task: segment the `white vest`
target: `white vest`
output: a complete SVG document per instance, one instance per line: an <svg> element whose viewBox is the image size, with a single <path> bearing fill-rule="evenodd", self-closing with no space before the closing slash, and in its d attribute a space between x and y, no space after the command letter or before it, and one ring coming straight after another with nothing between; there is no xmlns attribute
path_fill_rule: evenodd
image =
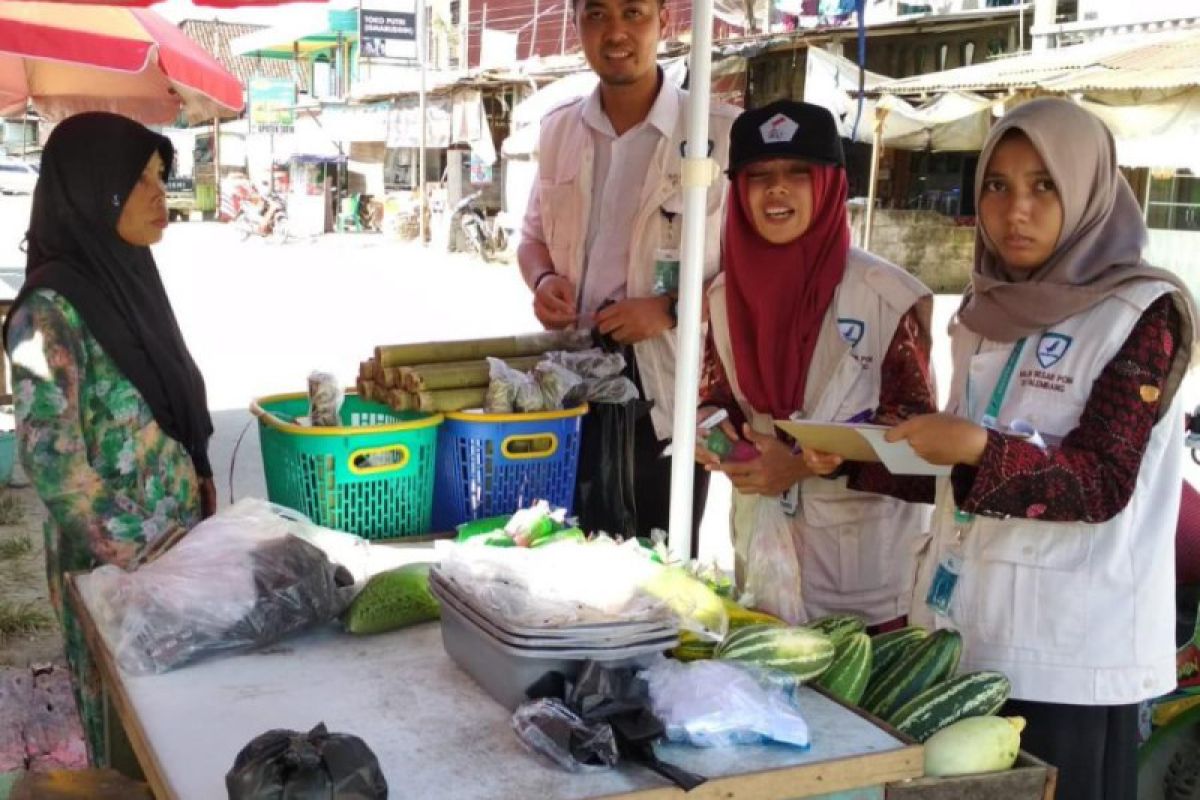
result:
<svg viewBox="0 0 1200 800"><path fill-rule="evenodd" d="M1168 410L1153 429L1129 504L1111 520L1097 524L977 516L963 530L961 573L951 597L948 617L934 615L925 601L933 574L957 537L949 479L939 479L932 543L922 562L912 605L914 620L927 626L954 627L963 634L962 671L992 669L1008 675L1016 699L1084 705L1128 704L1166 693L1175 687L1174 598L1174 542L1182 480L1182 406L1177 393ZM1119 350L1146 309L1162 294L1178 290L1165 282L1141 282L1026 341L997 418L1001 430L1019 420L1032 425L1052 445L1077 426L1095 380ZM958 324L951 330L954 372L949 412L980 421L1014 345L987 341Z"/></svg>
<svg viewBox="0 0 1200 800"><path fill-rule="evenodd" d="M594 143L583 118L584 98L579 98L552 111L543 119L539 143L539 199L546 244L556 270L569 278L578 287L582 283L593 180ZM666 241L667 222L663 212L682 214L682 145L686 138L688 93L665 81L661 90L678 92L680 113L672 136L660 139L639 197L628 198L639 205L631 234L630 258L626 280L626 293L629 298L653 297L654 249L667 245L679 247L683 223L674 225L676 241ZM673 422L676 330L668 331L633 346L646 399L653 401L651 416L658 439L670 439ZM723 175L709 188L707 195L704 275L707 280L719 271L720 241L727 181ZM740 110L722 103L711 104L709 126L711 156L724 169L728 156L730 128Z"/></svg>
<svg viewBox="0 0 1200 800"><path fill-rule="evenodd" d="M834 480L814 476L800 483L800 506L794 517L785 517L779 499L735 494L732 521L741 584L746 557L755 526L764 524L762 514L770 512L790 528L800 564L803 605L807 618L842 612L862 614L871 625L907 614L915 575L916 555L924 543L930 507L905 503L889 497L847 490L845 477ZM864 251L851 248L843 278L825 318L807 376L804 418L839 422L878 407L881 384L880 369L901 317L917 304L927 326L932 302L929 290L908 273ZM723 275L709 289L710 317L717 350L739 404L753 428L762 433L773 433L772 418L751 408L739 386L729 333Z"/></svg>

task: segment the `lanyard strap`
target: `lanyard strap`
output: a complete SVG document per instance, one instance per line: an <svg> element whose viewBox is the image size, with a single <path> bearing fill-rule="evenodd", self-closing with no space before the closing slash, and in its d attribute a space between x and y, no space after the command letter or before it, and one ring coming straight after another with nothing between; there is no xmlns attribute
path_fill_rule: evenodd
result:
<svg viewBox="0 0 1200 800"><path fill-rule="evenodd" d="M1022 337L1015 343L1003 368L994 388L985 413L982 418L982 423L985 427L993 428L997 423L1002 404L1026 342L1026 338Z"/></svg>

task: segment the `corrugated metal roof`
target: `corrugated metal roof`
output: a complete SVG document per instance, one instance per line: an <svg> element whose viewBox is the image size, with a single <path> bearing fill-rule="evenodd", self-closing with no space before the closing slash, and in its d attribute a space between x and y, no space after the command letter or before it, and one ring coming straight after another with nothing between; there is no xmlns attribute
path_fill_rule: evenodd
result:
<svg viewBox="0 0 1200 800"><path fill-rule="evenodd" d="M180 23L181 30L190 38L197 42L223 66L245 85L251 78L260 77L293 80L301 91L308 91L307 73L294 61L233 55L230 48L231 40L265 28L260 25L233 23L211 20L188 19Z"/></svg>
<svg viewBox="0 0 1200 800"><path fill-rule="evenodd" d="M997 59L976 65L891 81L878 87L879 91L892 94L919 94L958 90L987 92L1014 89L1039 89L1050 92L1094 92L1148 90L1175 90L1200 86L1200 30L1105 38L1039 53Z"/></svg>

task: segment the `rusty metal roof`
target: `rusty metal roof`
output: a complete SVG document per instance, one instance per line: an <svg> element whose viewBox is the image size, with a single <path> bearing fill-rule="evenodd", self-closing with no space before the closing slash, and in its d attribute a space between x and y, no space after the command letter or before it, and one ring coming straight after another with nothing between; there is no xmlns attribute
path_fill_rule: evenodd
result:
<svg viewBox="0 0 1200 800"><path fill-rule="evenodd" d="M295 81L300 91L307 91L308 83L306 71L296 62L284 59L260 58L232 55L229 42L237 37L265 28L260 25L234 23L212 20L187 19L179 24L183 33L198 43L245 86L254 77L276 78Z"/></svg>
<svg viewBox="0 0 1200 800"><path fill-rule="evenodd" d="M953 90L988 92L1012 90L1039 90L1051 93L1157 91L1173 91L1200 86L1200 29L1104 38L1038 53L1001 58L970 66L891 81L877 87L879 92L904 95L935 93Z"/></svg>

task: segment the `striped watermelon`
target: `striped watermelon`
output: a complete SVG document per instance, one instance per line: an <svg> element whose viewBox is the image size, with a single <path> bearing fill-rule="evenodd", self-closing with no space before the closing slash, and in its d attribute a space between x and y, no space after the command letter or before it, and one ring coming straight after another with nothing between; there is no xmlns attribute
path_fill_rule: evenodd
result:
<svg viewBox="0 0 1200 800"><path fill-rule="evenodd" d="M837 644L834 659L828 669L814 682L834 696L851 705L857 704L865 691L870 674L872 655L870 639L865 633L852 633Z"/></svg>
<svg viewBox="0 0 1200 800"><path fill-rule="evenodd" d="M714 655L718 659L741 662L784 673L797 682L804 682L817 677L828 668L835 655L835 647L827 635L801 627L784 627L769 625L758 625L740 629L730 634L718 647Z"/></svg>
<svg viewBox="0 0 1200 800"><path fill-rule="evenodd" d="M905 704L887 719L894 727L922 743L939 730L962 719L995 714L1008 699L1011 688L1010 682L1002 673L982 671L958 676L934 685L922 692Z"/></svg>
<svg viewBox="0 0 1200 800"><path fill-rule="evenodd" d="M956 667L961 653L961 636L956 630L942 629L934 632L886 670L876 683L869 686L861 704L864 709L884 719L888 719L902 706L921 692L951 675Z"/></svg>
<svg viewBox="0 0 1200 800"><path fill-rule="evenodd" d="M805 627L824 633L832 639L836 647L850 635L865 632L865 621L861 618L851 614L833 614L808 622Z"/></svg>
<svg viewBox="0 0 1200 800"><path fill-rule="evenodd" d="M910 626L904 628L875 635L871 640L873 657L869 687L874 685L882 674L912 648L927 638L930 632L918 626Z"/></svg>

